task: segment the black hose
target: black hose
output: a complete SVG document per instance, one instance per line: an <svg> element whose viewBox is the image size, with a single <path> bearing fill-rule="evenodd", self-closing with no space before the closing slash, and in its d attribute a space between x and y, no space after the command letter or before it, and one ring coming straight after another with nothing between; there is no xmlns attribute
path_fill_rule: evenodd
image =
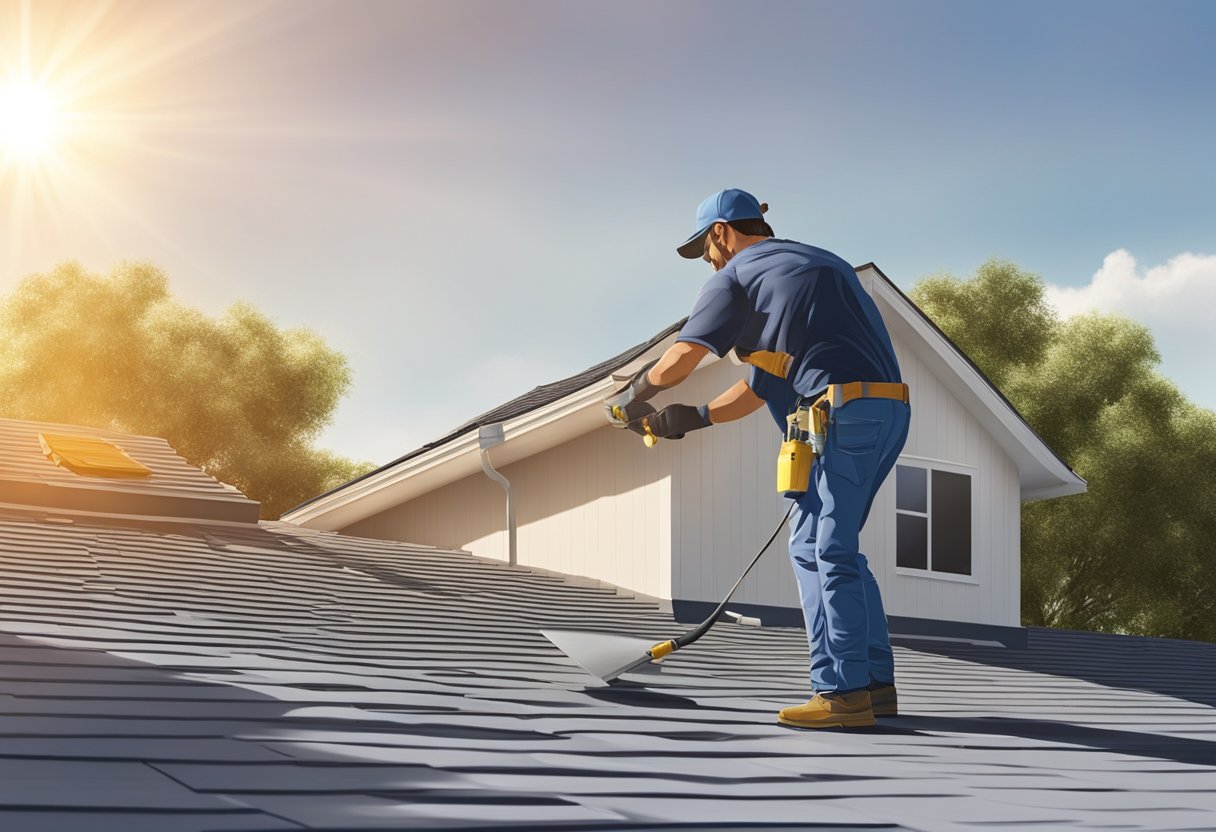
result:
<svg viewBox="0 0 1216 832"><path fill-rule="evenodd" d="M790 507L785 515L773 531L769 538L721 602L709 617L695 628L673 640L678 649L692 644L705 634L714 624L725 608L731 597L751 570L771 544L787 521L796 503L792 501Z"/></svg>

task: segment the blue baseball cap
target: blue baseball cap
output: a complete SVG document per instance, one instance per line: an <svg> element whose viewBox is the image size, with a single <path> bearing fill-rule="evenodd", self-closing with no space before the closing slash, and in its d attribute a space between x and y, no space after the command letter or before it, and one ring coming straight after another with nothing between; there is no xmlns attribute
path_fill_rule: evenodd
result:
<svg viewBox="0 0 1216 832"><path fill-rule="evenodd" d="M761 205L755 197L741 189L728 189L712 194L700 203L697 213L697 231L676 249L683 258L694 259L702 257L704 253L704 238L714 223L748 219L763 219L763 211Z"/></svg>

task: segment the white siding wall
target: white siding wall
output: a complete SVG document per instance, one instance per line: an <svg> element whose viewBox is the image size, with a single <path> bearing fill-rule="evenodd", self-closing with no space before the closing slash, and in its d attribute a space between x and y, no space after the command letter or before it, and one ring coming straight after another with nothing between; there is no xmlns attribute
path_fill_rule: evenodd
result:
<svg viewBox="0 0 1216 832"><path fill-rule="evenodd" d="M498 469L511 483L516 500L518 563L593 578L655 597L671 598L670 468L674 455L646 449L636 434L607 427ZM340 530L348 534L470 550L479 555L507 559L507 536L505 528L505 495L500 487L479 473Z"/></svg>
<svg viewBox="0 0 1216 832"><path fill-rule="evenodd" d="M944 467L973 476L973 575L969 582L910 574L895 567L894 473L880 489L860 541L882 590L888 615L1019 626L1020 494L1016 466L905 344L895 343L903 376L911 387L913 417L904 457L953 463ZM673 598L716 602L728 590L789 505L775 494L775 463L781 435L766 408L744 419L695 433L682 440L673 483ZM733 598L737 601L787 607L800 606L788 553L788 535L784 530ZM698 403L709 400L747 372L725 360L703 370L679 389L683 402Z"/></svg>
<svg viewBox="0 0 1216 832"><path fill-rule="evenodd" d="M684 440L660 445L656 450L669 453L678 451L673 482L673 597L682 600L721 600L789 506L775 491L776 461L781 435L766 407L747 417L687 435ZM787 533L783 531L732 598L741 602L797 607L799 603L788 558ZM747 375L748 369L723 360L704 368L674 391L685 403L700 404L711 400Z"/></svg>

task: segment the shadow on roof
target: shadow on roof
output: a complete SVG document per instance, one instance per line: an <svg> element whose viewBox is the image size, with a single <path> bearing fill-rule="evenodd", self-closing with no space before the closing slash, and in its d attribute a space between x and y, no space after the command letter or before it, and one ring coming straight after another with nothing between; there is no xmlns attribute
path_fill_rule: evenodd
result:
<svg viewBox="0 0 1216 832"><path fill-rule="evenodd" d="M1140 731L1127 731L1084 726L1065 721L995 717L970 718L917 715L905 715L880 727L882 733L912 735L966 734L971 736L957 738L959 743L972 750L985 750L985 745L975 743L974 735L1025 739L1034 742L1019 749L1006 743L989 746L994 753L1005 754L1012 750L1031 751L1047 755L1053 753L1053 749L1043 747L1037 743L1060 743L1123 755L1149 757L1189 765L1211 765L1216 758L1216 742ZM1050 704L1034 704L1034 711L1050 711Z"/></svg>
<svg viewBox="0 0 1216 832"><path fill-rule="evenodd" d="M916 650L959 660L1076 679L1115 689L1145 691L1216 708L1216 644L1032 627L1028 629L1028 649L1018 650L929 641L914 641Z"/></svg>

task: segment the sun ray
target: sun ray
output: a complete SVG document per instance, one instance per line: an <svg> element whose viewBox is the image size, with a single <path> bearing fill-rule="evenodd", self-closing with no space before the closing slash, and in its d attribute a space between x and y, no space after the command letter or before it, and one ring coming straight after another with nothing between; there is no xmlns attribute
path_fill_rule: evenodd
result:
<svg viewBox="0 0 1216 832"><path fill-rule="evenodd" d="M60 77L71 70L71 63L85 46L88 40L100 27L102 23L114 8L115 0L109 0L90 5L88 16L71 19L71 28L57 37L51 46L51 50L42 64L42 81Z"/></svg>

